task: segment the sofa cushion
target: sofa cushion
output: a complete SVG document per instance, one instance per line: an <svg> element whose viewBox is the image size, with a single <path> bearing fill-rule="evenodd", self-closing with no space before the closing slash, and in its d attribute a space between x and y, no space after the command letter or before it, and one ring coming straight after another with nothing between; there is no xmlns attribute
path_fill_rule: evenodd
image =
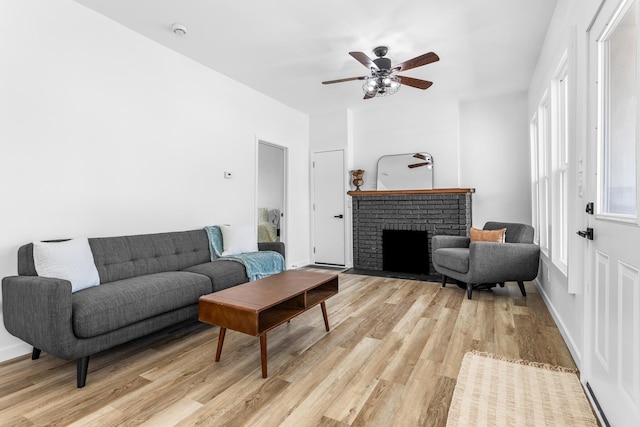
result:
<svg viewBox="0 0 640 427"><path fill-rule="evenodd" d="M35 268L39 276L69 280L72 286L72 292L76 292L83 289L99 285L99 277L87 238L78 238L60 242L33 242L33 258Z"/></svg>
<svg viewBox="0 0 640 427"><path fill-rule="evenodd" d="M213 292L221 290L240 284L245 283L249 281L244 265L238 262L229 260L219 259L214 261L197 265L184 269L183 271L201 274L207 276L211 280Z"/></svg>
<svg viewBox="0 0 640 427"><path fill-rule="evenodd" d="M257 233L253 225L238 225L234 226L228 225L221 225L220 229L222 233L223 243L224 250L222 254L224 256L234 255L243 253L258 252L257 237Z"/></svg>
<svg viewBox="0 0 640 427"><path fill-rule="evenodd" d="M211 282L207 276L188 272L165 272L116 281L80 291L72 295L73 330L76 336L82 338L88 338L103 334L157 315L198 303L199 297L212 292Z"/></svg>
<svg viewBox="0 0 640 427"><path fill-rule="evenodd" d="M193 231L175 232L141 235L89 239L101 283L107 283L140 276L171 271L178 271L187 267L205 262L210 261L209 245L207 235L204 230L195 230Z"/></svg>
<svg viewBox="0 0 640 427"><path fill-rule="evenodd" d="M470 242L484 242L505 243L505 236L507 229L505 228L498 229L492 230L482 230L471 227L470 230Z"/></svg>
<svg viewBox="0 0 640 427"><path fill-rule="evenodd" d="M467 273L469 269L469 254L470 252L468 248L441 248L434 251L434 262L443 267L461 273Z"/></svg>

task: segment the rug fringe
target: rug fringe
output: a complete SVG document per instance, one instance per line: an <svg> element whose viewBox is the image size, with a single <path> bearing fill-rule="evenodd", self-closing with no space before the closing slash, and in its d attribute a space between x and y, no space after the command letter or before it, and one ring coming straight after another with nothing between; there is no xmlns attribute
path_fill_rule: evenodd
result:
<svg viewBox="0 0 640 427"><path fill-rule="evenodd" d="M579 370L570 368L538 362L534 362L522 359L518 359L501 356L486 352L475 350L471 350L466 353L469 354L469 353L498 360L529 366L541 368L553 371L577 374Z"/></svg>

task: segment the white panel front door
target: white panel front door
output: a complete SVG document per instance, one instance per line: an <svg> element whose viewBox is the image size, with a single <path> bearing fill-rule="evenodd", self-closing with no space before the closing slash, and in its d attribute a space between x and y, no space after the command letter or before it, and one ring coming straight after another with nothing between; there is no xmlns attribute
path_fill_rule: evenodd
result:
<svg viewBox="0 0 640 427"><path fill-rule="evenodd" d="M344 215L345 185L344 150L314 152L313 166L314 176L314 200L313 207L314 229L314 260L315 264L345 265L345 219Z"/></svg>
<svg viewBox="0 0 640 427"><path fill-rule="evenodd" d="M593 240L588 242L587 263L590 267L586 297L586 332L585 367L583 377L609 423L614 426L640 426L640 228L638 222L638 156L640 152L638 145L638 98L640 94L638 67L638 0L609 0L604 3L589 33L589 76L590 86L587 182L589 198L595 202L595 215L589 215L588 223L593 230Z"/></svg>

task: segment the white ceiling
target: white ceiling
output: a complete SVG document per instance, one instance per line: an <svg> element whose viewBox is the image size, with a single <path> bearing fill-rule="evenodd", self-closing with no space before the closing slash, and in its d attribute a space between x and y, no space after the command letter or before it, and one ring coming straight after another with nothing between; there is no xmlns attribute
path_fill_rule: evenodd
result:
<svg viewBox="0 0 640 427"><path fill-rule="evenodd" d="M387 45L393 65L430 51L437 52L441 61L405 72L407 76L433 81L434 85L425 91L406 86L393 96L395 102L416 102L441 96L469 99L527 90L557 0L394 0L343 1L259 0L231 1L195 0L75 0L155 41L304 113L359 107L391 100L387 97L364 100L360 80L322 86L321 81L368 75L368 69L348 55L348 51L361 51L372 57L374 46ZM182 23L189 29L186 36L177 36L169 29L172 23Z"/></svg>

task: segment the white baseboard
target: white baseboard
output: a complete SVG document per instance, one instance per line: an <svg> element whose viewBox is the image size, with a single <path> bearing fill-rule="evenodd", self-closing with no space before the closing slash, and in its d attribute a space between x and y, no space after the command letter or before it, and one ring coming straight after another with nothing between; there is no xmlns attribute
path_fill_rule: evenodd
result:
<svg viewBox="0 0 640 427"><path fill-rule="evenodd" d="M581 350L576 345L572 337L569 333L562 319L559 315L555 307L546 293L538 281L538 278L534 282L538 291L554 320L579 370L582 370L582 365Z"/></svg>
<svg viewBox="0 0 640 427"><path fill-rule="evenodd" d="M290 269L294 269L303 267L311 264L311 262L309 259L305 259L307 260L304 260L293 262L286 268Z"/></svg>
<svg viewBox="0 0 640 427"><path fill-rule="evenodd" d="M23 355L30 354L32 350L31 346L25 343L17 343L0 349L0 362L6 361Z"/></svg>

